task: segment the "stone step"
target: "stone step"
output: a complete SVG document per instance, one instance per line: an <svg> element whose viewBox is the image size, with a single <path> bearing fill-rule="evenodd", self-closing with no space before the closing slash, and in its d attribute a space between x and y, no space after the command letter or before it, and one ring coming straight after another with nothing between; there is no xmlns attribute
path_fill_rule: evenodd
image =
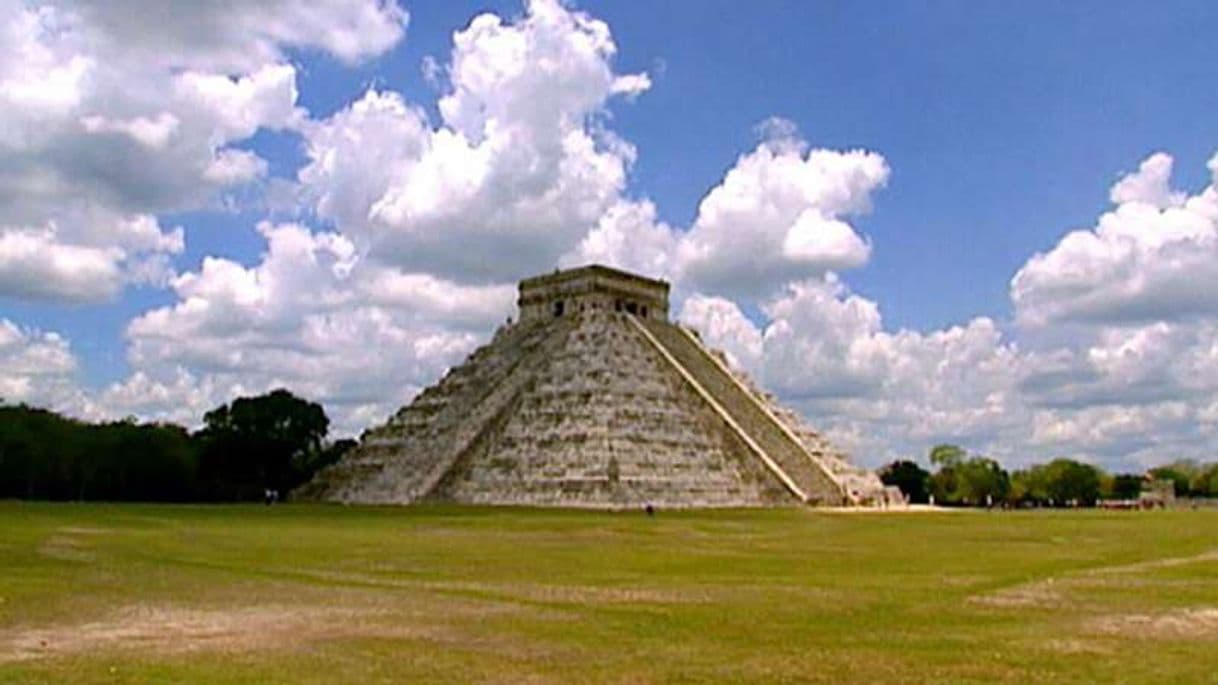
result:
<svg viewBox="0 0 1218 685"><path fill-rule="evenodd" d="M841 487L829 472L768 413L763 409L758 399L748 394L735 379L713 360L711 354L691 336L675 325L661 321L639 322L671 356L733 419L802 493L806 501L838 504L844 499Z"/></svg>

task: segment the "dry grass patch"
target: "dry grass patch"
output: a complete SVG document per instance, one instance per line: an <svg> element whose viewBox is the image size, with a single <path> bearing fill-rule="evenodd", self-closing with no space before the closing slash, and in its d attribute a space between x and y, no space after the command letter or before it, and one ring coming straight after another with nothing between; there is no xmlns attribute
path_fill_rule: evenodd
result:
<svg viewBox="0 0 1218 685"><path fill-rule="evenodd" d="M74 537L63 535L54 535L45 539L38 547L38 554L50 559L81 563L88 563L96 560L96 556L88 544Z"/></svg>
<svg viewBox="0 0 1218 685"><path fill-rule="evenodd" d="M302 607L271 605L221 609L203 609L174 606L137 605L122 608L100 620L77 623L65 623L36 629L10 630L0 633L0 663L96 652L136 650L145 653L167 654L203 651L255 651L291 648L319 640L366 636L406 638L436 636L437 627L390 622L391 613L368 608Z"/></svg>
<svg viewBox="0 0 1218 685"><path fill-rule="evenodd" d="M1196 555L1162 558L1127 564L1102 567L1090 570L1086 573L1099 575L1106 574L1126 574L1143 572L1209 562L1218 562L1218 549L1214 549Z"/></svg>
<svg viewBox="0 0 1218 685"><path fill-rule="evenodd" d="M1066 597L1053 579L1049 579L1017 585L986 594L976 595L969 598L970 603L997 608L1045 608L1062 606L1066 601Z"/></svg>
<svg viewBox="0 0 1218 685"><path fill-rule="evenodd" d="M681 604L710 603L722 596L739 594L739 587L723 588L695 587L677 590L668 590L645 587L609 587L586 585L555 585L535 583L499 583L468 581L441 581L407 578L398 578L366 573L311 570L300 572L300 575L327 581L349 583L357 585L398 589L414 589L446 593L467 593L492 596L498 601L570 604Z"/></svg>
<svg viewBox="0 0 1218 685"><path fill-rule="evenodd" d="M1195 586L1205 582L1196 580L1182 581L1173 581L1137 576L1158 570L1198 564L1218 562L1218 550L1211 550L1195 555L1154 559L1138 562L1097 567L1075 571L1064 575L1016 585L993 592L970 597L969 602L991 607L1014 608L1056 607L1066 605L1070 591L1091 587L1125 588L1160 587L1177 583L1182 585Z"/></svg>
<svg viewBox="0 0 1218 685"><path fill-rule="evenodd" d="M1166 612L1152 613L1108 615L1095 618L1088 622L1087 627L1091 631L1103 634L1139 639L1198 639L1203 640L1218 639L1218 607L1195 607Z"/></svg>

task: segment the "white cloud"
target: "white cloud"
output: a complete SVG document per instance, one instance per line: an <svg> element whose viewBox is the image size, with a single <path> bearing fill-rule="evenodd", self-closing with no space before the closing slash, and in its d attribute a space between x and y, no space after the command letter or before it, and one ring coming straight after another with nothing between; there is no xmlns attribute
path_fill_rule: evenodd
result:
<svg viewBox="0 0 1218 685"><path fill-rule="evenodd" d="M54 220L39 228L0 227L0 295L29 299L92 302L113 298L126 283L164 284L173 273L167 258L184 250L183 229L163 230L154 217L142 214L129 217L114 216L104 212L62 215L63 225Z"/></svg>
<svg viewBox="0 0 1218 685"><path fill-rule="evenodd" d="M670 276L674 267L673 263L680 235L665 223L658 221L654 204L647 200L636 201L622 200L607 209L592 230L587 233L575 249L560 259L560 264L567 267L596 263L632 271L655 277Z"/></svg>
<svg viewBox="0 0 1218 685"><path fill-rule="evenodd" d="M615 77L611 85L610 92L613 94L619 94L624 95L628 98L634 98L650 89L652 85L650 77L647 73L632 74L622 75Z"/></svg>
<svg viewBox="0 0 1218 685"><path fill-rule="evenodd" d="M77 361L67 341L55 333L20 327L10 319L0 318L0 400L46 406L62 406L74 393L74 377L77 367Z"/></svg>
<svg viewBox="0 0 1218 685"><path fill-rule="evenodd" d="M766 122L761 129L770 136L752 152L739 158L720 183L702 200L693 226L681 239L677 258L679 276L699 290L754 301L771 295L790 282L864 265L870 257L871 245L843 218L869 212L871 195L885 184L890 170L881 155L864 151L841 152L816 148L805 153L806 143L796 138L789 122L779 120Z"/></svg>
<svg viewBox="0 0 1218 685"><path fill-rule="evenodd" d="M1218 428L1218 326L1213 323L1157 323L1140 326L1105 326L1075 330L1079 341L1023 350L989 318L976 318L963 325L925 332L885 329L877 303L852 293L832 277L790 285L786 294L765 303L761 325L748 318L729 300L696 296L687 299L679 317L771 391L800 410L865 463L876 465L898 456L922 456L933 443L952 442L999 458L1011 467L1064 455L1095 460L1115 468L1134 468L1182 457L1211 459Z"/></svg>
<svg viewBox="0 0 1218 685"><path fill-rule="evenodd" d="M503 282L550 268L618 203L634 150L597 123L611 95L641 92L648 83L645 76L624 77L614 73L610 63L617 49L605 23L566 8L554 0L534 0L522 18L510 23L493 14L479 15L454 36L445 95L437 102L442 121L433 125L420 108L410 105L397 93L370 91L360 100L305 131L311 163L300 172L300 180L321 216L335 221L341 231L374 258L411 271L427 271L441 277L476 282Z"/></svg>
<svg viewBox="0 0 1218 685"><path fill-rule="evenodd" d="M675 318L696 330L705 342L711 343L714 348L723 351L732 367L756 373L763 367L763 333L753 322L749 320L734 302L721 298L696 294L684 300L679 314Z"/></svg>
<svg viewBox="0 0 1218 685"><path fill-rule="evenodd" d="M52 298L81 301L108 298L116 293L122 282L118 264L122 257L122 251L115 248L87 247L60 244L55 241L55 235L52 229L43 231L6 230L0 233L0 292L26 298Z"/></svg>
<svg viewBox="0 0 1218 685"><path fill-rule="evenodd" d="M1112 186L1110 197L1117 206L1100 217L1093 229L1071 231L1050 251L1032 256L1011 281L1011 295L1023 332L1058 342L1027 353L1020 379L1020 395L1033 412L1027 443L1038 449L1073 450L1099 458L1151 463L1178 457L1211 458L1216 436L1215 394L1218 390L1218 287L1218 192L1212 184L1193 195L1171 189L1172 157L1158 152ZM1208 164L1212 173L1218 168L1217 155Z"/></svg>
<svg viewBox="0 0 1218 685"><path fill-rule="evenodd" d="M264 128L301 128L311 163L299 173L300 191L339 232L314 232L295 224L261 224L268 250L254 267L208 256L197 270L180 275L158 271L155 256L182 251L182 233L148 229L156 223L127 227L127 248L96 256L91 247L118 244L116 228L61 220L62 214L27 202L26 215L45 218L41 249L59 246L76 258L95 257L97 275L77 267L55 287L59 297L107 294L134 277L168 279L177 302L141 314L127 328L132 376L79 402L76 411L93 417L133 413L194 423L202 410L241 394L283 385L326 402L344 431L381 419L462 356L512 312L515 276L550 266L617 205L633 150L598 123L608 97L641 93L649 83L645 75L616 75L608 64L616 50L605 24L553 2L539 1L518 21L508 23L487 14L456 35L440 125L432 127L423 111L395 93L372 91L323 122L310 121L297 106L295 68L281 62L280 45L298 45L276 26L220 35L199 55L139 43L104 60L112 78L150 50L146 68L131 72L154 80L133 94L106 92L106 105L89 79L77 99L64 98L63 135L48 137L13 178L42 178L41 195L48 207L76 184L98 185L91 179L64 179L65 169L47 165L47 150L105 141L104 158L126 163L102 183L122 184L74 211L81 216L115 215L114 206L156 210L194 206L206 192L265 176L266 160L230 145ZM139 28L92 7L63 19L64 30L36 37L62 49L73 35L137 36ZM19 224L22 239L35 232ZM171 159L178 169L157 168Z"/></svg>
<svg viewBox="0 0 1218 685"><path fill-rule="evenodd" d="M1126 467L1184 456L1210 458L1218 428L1218 315L1208 282L1218 282L1214 249L1216 194L1212 186L1193 196L1170 190L1170 157L1154 155L1112 188L1117 208L1101 217L1095 230L1070 232L1050 253L1033 256L1013 279L1012 296L1021 326L1006 334L989 318L977 318L964 325L926 332L885 330L877 303L850 292L835 276L791 281L782 293L761 300L760 325L727 300L696 295L687 300L681 316L783 398L798 405L871 464L902 453L921 453L937 441L959 442L1016 464L1063 455L1091 458ZM1023 337L1030 343L1025 349L1013 342Z"/></svg>
<svg viewBox="0 0 1218 685"><path fill-rule="evenodd" d="M374 414L379 421L456 362L512 311L513 290L509 287L462 286L425 274L402 273L359 258L351 241L336 233L315 233L297 224L261 224L259 230L268 242L267 251L258 265L248 268L226 259L206 258L200 271L182 275L172 283L179 302L144 313L128 326L129 359L137 374L106 392L108 400L157 395L131 389L153 384L176 396L194 397L192 409L225 401L234 395L285 386L308 397L325 401L340 430L353 433L365 427L357 422Z"/></svg>
<svg viewBox="0 0 1218 685"><path fill-rule="evenodd" d="M1158 209L1165 209L1183 204L1185 198L1184 194L1171 190L1170 185L1174 159L1165 153L1160 152L1152 155L1141 163L1138 171L1127 175L1114 184L1110 191L1110 199L1114 204L1139 203L1148 204Z"/></svg>
<svg viewBox="0 0 1218 685"><path fill-rule="evenodd" d="M1100 217L1095 229L1071 231L1050 251L1033 256L1011 280L1011 295L1020 322L1031 327L1074 322L1088 324L1148 322L1218 315L1218 266L1218 189L1212 184L1194 196L1171 191L1168 185L1172 158L1160 153L1144 161L1139 171L1120 180L1110 193L1117 207ZM1210 163L1211 170L1218 167L1218 155Z"/></svg>
<svg viewBox="0 0 1218 685"><path fill-rule="evenodd" d="M195 67L219 73L246 72L269 62L285 61L284 48L298 48L321 51L349 64L374 57L393 47L403 38L409 16L395 0L242 0L239 4L222 0L199 0L170 4L140 0L77 0L55 4L66 8L60 11L89 28L91 40L108 50L123 50L130 58L170 68Z"/></svg>
<svg viewBox="0 0 1218 685"><path fill-rule="evenodd" d="M938 441L958 441L1008 457L1010 447L1001 441L1018 422L1021 409L1013 395L1019 363L1017 348L1004 341L993 320L978 318L965 325L927 333L885 330L877 304L852 292L833 276L796 283L764 306L765 324L757 327L730 302L716 298L690 297L682 311L682 320L698 329L706 342L722 348L763 386L808 415L813 423L869 464L902 454L917 454Z"/></svg>
<svg viewBox="0 0 1218 685"><path fill-rule="evenodd" d="M1121 463L1126 468L1147 467L1159 465L1178 458L1212 459L1212 453L1207 449L1215 439L1214 422L1198 422L1199 413L1182 399L1141 406L1102 405L1079 408L1072 411L1038 410L1031 420L1032 430L1025 443L1037 453L1082 455L1096 461ZM1065 446L1070 452L1061 452Z"/></svg>
<svg viewBox="0 0 1218 685"><path fill-rule="evenodd" d="M195 116L204 117L211 122L212 135L228 140L239 140L249 137L261 127L284 128L300 115L295 105L297 97L295 68L286 64L269 64L236 79L223 74L203 73L191 71L173 75L174 97Z"/></svg>
<svg viewBox="0 0 1218 685"><path fill-rule="evenodd" d="M681 232L658 220L652 202L622 200L606 209L597 225L561 263L595 261L674 279L681 292L711 293L755 303L772 296L792 282L864 265L870 258L871 244L843 218L869 212L872 194L885 185L890 170L881 155L864 151L810 150L791 121L771 117L757 128L765 138L754 151L741 156L720 182L702 199L694 225Z"/></svg>
<svg viewBox="0 0 1218 685"><path fill-rule="evenodd" d="M97 115L83 117L80 122L88 133L124 133L140 144L153 149L164 149L179 126L180 120L175 116L167 112L162 112L152 118L143 116L138 116L131 119L112 119Z"/></svg>
<svg viewBox="0 0 1218 685"><path fill-rule="evenodd" d="M82 283L92 299L115 296L125 282L163 282L172 272L172 256L181 250L163 247L182 238L165 232L146 247L123 245L123 224L134 219L155 222L151 215L214 206L225 189L263 179L269 166L253 152L233 147L261 129L296 126L305 114L297 107L296 69L286 62L285 48L317 49L350 63L382 52L401 39L407 16L395 3L370 0L351 2L272 0L236 3L50 2L37 4L0 0L0 14L7 18L0 28L0 224L7 258L36 241L45 252L31 264L15 267L9 258L0 268L0 296L81 299ZM21 283L17 271L63 282Z"/></svg>

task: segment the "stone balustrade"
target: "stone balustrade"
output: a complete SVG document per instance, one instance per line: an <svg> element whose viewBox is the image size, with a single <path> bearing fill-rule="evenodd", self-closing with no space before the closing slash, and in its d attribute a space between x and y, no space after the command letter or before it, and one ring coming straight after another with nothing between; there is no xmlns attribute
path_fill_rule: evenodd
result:
<svg viewBox="0 0 1218 685"><path fill-rule="evenodd" d="M763 409L758 398L752 396L721 366L714 361L706 349L674 324L657 321L649 321L644 324L656 339L695 380L713 397L767 455L806 496L809 502L828 504L842 504L847 498L841 486L807 451L802 444L791 438L769 413Z"/></svg>

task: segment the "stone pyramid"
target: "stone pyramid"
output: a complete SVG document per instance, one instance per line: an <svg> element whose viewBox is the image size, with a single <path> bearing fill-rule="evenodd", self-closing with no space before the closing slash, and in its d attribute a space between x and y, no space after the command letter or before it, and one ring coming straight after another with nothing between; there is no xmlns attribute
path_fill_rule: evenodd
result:
<svg viewBox="0 0 1218 685"><path fill-rule="evenodd" d="M885 491L875 475L852 466L813 430L727 365L723 356L704 347L696 333L668 321L668 284L600 266L590 266L523 280L519 287L520 321L503 325L489 341L382 425L365 431L358 446L296 493L299 498L348 503L403 504L426 501L591 508L768 506L795 503L836 505L881 502Z"/></svg>

